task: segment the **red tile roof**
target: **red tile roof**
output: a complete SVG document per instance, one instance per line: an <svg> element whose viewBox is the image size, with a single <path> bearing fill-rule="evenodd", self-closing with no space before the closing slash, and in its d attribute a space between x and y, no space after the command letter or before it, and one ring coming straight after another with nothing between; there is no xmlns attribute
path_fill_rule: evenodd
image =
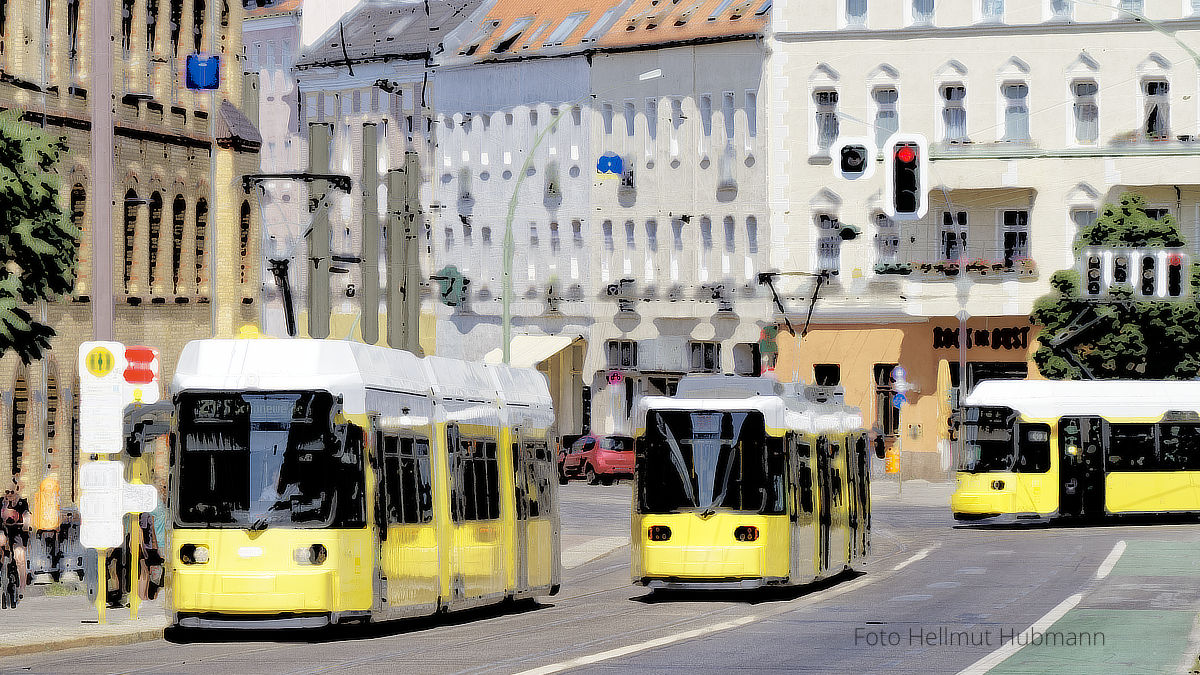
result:
<svg viewBox="0 0 1200 675"><path fill-rule="evenodd" d="M303 0L281 0L277 2L269 2L263 6L252 6L246 8L244 14L246 18L255 18L282 14L289 13L301 8Z"/></svg>

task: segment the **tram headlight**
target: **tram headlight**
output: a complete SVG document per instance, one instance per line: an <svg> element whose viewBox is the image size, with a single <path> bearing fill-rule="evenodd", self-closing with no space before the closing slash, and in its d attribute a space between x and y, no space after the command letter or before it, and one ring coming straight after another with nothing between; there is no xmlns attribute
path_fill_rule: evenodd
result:
<svg viewBox="0 0 1200 675"><path fill-rule="evenodd" d="M1067 454L1073 456L1077 456L1080 454L1080 450L1078 446L1074 445L1069 445L1067 449Z"/></svg>
<svg viewBox="0 0 1200 675"><path fill-rule="evenodd" d="M737 541L746 542L752 542L757 540L759 536L759 531L757 527L751 526L739 526L734 531L734 536Z"/></svg>
<svg viewBox="0 0 1200 675"><path fill-rule="evenodd" d="M671 535L671 531L669 527L662 525L649 526L647 533L650 541L666 541L670 539Z"/></svg>
<svg viewBox="0 0 1200 675"><path fill-rule="evenodd" d="M294 559L296 563L303 565L321 565L327 560L327 551L325 546L321 544L314 544L307 547L299 548L294 551Z"/></svg>
<svg viewBox="0 0 1200 675"><path fill-rule="evenodd" d="M1004 481L1000 480L994 480L991 484L991 489L999 491L1004 489L1005 485Z"/></svg>
<svg viewBox="0 0 1200 675"><path fill-rule="evenodd" d="M185 544L179 548L179 558L182 563L187 565L196 564L206 564L209 560L209 551L207 547L203 545Z"/></svg>

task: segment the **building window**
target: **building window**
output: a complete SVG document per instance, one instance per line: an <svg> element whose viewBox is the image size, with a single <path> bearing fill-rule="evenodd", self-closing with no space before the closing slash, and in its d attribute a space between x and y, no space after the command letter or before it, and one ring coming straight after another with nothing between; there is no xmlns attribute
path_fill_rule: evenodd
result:
<svg viewBox="0 0 1200 675"><path fill-rule="evenodd" d="M701 230L702 248L706 251L712 250L713 246L711 219L706 216L701 218L700 229Z"/></svg>
<svg viewBox="0 0 1200 675"><path fill-rule="evenodd" d="M647 249L651 252L657 252L658 248L657 241L657 222L654 220L648 220L645 224L647 243Z"/></svg>
<svg viewBox="0 0 1200 675"><path fill-rule="evenodd" d="M757 94L753 91L747 91L745 95L745 109L748 137L753 138L757 136Z"/></svg>
<svg viewBox="0 0 1200 675"><path fill-rule="evenodd" d="M22 366L18 371L18 375L13 388L10 422L11 426L10 447L10 465L13 478L21 475L23 468L23 449L25 440L26 424L29 402L29 390L25 370Z"/></svg>
<svg viewBox="0 0 1200 675"><path fill-rule="evenodd" d="M133 285L134 252L136 237L136 229L137 211L139 204L139 199L136 193L132 189L126 192L124 203L124 221L123 225L124 237L123 285L125 294L131 294Z"/></svg>
<svg viewBox="0 0 1200 675"><path fill-rule="evenodd" d="M726 216L723 221L724 233L724 243L725 251L732 253L735 249L735 219L731 216Z"/></svg>
<svg viewBox="0 0 1200 675"><path fill-rule="evenodd" d="M828 154L830 148L837 138L839 131L838 112L837 114L838 92L831 90L819 90L812 93L815 106L816 143L820 154Z"/></svg>
<svg viewBox="0 0 1200 675"><path fill-rule="evenodd" d="M722 108L726 139L731 142L734 138L735 132L735 116L734 112L735 104L733 92L723 92L723 106Z"/></svg>
<svg viewBox="0 0 1200 675"><path fill-rule="evenodd" d="M877 147L882 149L888 139L899 130L898 117L898 90L893 87L883 87L872 90L872 95L875 105L875 134Z"/></svg>
<svg viewBox="0 0 1200 675"><path fill-rule="evenodd" d="M1144 82L1145 102L1145 134L1148 140L1166 140L1169 135L1169 83L1164 80L1152 80Z"/></svg>
<svg viewBox="0 0 1200 675"><path fill-rule="evenodd" d="M251 226L251 209L248 201L242 201L239 220L239 249L240 271L240 283L244 284L247 282L249 274L249 246Z"/></svg>
<svg viewBox="0 0 1200 675"><path fill-rule="evenodd" d="M444 230L444 242L445 250L449 251L453 248L454 244L454 231L452 227L445 227Z"/></svg>
<svg viewBox="0 0 1200 675"><path fill-rule="evenodd" d="M962 142L967 140L965 101L965 85L946 85L941 88L943 103L944 141L949 142Z"/></svg>
<svg viewBox="0 0 1200 675"><path fill-rule="evenodd" d="M72 189L70 199L70 216L72 225L78 230L79 234L75 241L78 258L78 267L79 271L86 269L83 248L87 240L86 215L86 203L87 197L85 188L77 182Z"/></svg>
<svg viewBox="0 0 1200 675"><path fill-rule="evenodd" d="M1029 86L1022 83L1001 85L1000 91L1004 96L1004 141L1029 141Z"/></svg>
<svg viewBox="0 0 1200 675"><path fill-rule="evenodd" d="M158 258L163 210L163 202L160 193L153 192L149 201L148 216L148 275L150 283L151 292L155 292L161 281L158 272Z"/></svg>
<svg viewBox="0 0 1200 675"><path fill-rule="evenodd" d="M194 52L203 52L203 41L205 20L201 19L197 20L196 17L206 17L206 12L205 0L193 0L193 6L192 15Z"/></svg>
<svg viewBox="0 0 1200 675"><path fill-rule="evenodd" d="M702 94L699 103L701 123L703 135L706 139L710 138L712 133L712 98L711 94Z"/></svg>
<svg viewBox="0 0 1200 675"><path fill-rule="evenodd" d="M582 248L584 243L581 221L579 220L572 220L572 234L573 244L575 248Z"/></svg>
<svg viewBox="0 0 1200 675"><path fill-rule="evenodd" d="M865 27L867 22L867 0L845 0L846 16L846 23L847 27Z"/></svg>
<svg viewBox="0 0 1200 675"><path fill-rule="evenodd" d="M981 20L987 22L1002 22L1004 17L1004 0L980 0L981 4Z"/></svg>
<svg viewBox="0 0 1200 675"><path fill-rule="evenodd" d="M613 105L606 103L602 105L601 111L604 127L604 131L605 135L611 135L613 127Z"/></svg>
<svg viewBox="0 0 1200 675"><path fill-rule="evenodd" d="M80 0L67 0L67 28L68 56L72 77L72 83L74 82L75 66L78 59L79 13ZM7 2L0 2L0 45L2 45L5 20L3 16ZM4 51L0 47L0 52Z"/></svg>
<svg viewBox="0 0 1200 675"><path fill-rule="evenodd" d="M1144 208L1143 210L1147 217L1153 220L1161 222L1169 215L1169 209L1165 208Z"/></svg>
<svg viewBox="0 0 1200 675"><path fill-rule="evenodd" d="M488 246L492 245L492 232L490 226L483 226L481 229L481 241L483 245Z"/></svg>
<svg viewBox="0 0 1200 675"><path fill-rule="evenodd" d="M1003 242L1004 263L1006 267L1012 267L1013 261L1029 257L1029 237L1028 210L1005 210L1003 214Z"/></svg>
<svg viewBox="0 0 1200 675"><path fill-rule="evenodd" d="M752 216L748 216L746 220L747 246L747 252L751 254L758 254L758 230L756 217Z"/></svg>
<svg viewBox="0 0 1200 675"><path fill-rule="evenodd" d="M968 219L966 211L950 212L945 210L942 214L941 245L941 253L943 257L943 261L954 262L966 257L967 253L967 241Z"/></svg>
<svg viewBox="0 0 1200 675"><path fill-rule="evenodd" d="M1096 210L1082 208L1080 209L1075 209L1071 211L1071 219L1076 228L1075 236L1085 228L1094 224L1097 218Z"/></svg>
<svg viewBox="0 0 1200 675"><path fill-rule="evenodd" d="M652 160L656 152L656 145L658 122L658 102L656 98L648 98L646 101L646 119L647 133L645 151L646 157Z"/></svg>
<svg viewBox="0 0 1200 675"><path fill-rule="evenodd" d="M635 248L635 226L633 220L627 220L624 225L625 233L626 247L629 251Z"/></svg>
<svg viewBox="0 0 1200 675"><path fill-rule="evenodd" d="M637 348L637 342L633 340L607 340L606 345L606 361L609 368L636 369L638 365Z"/></svg>
<svg viewBox="0 0 1200 675"><path fill-rule="evenodd" d="M934 17L934 0L912 0L912 17L914 25L928 25L933 23Z"/></svg>
<svg viewBox="0 0 1200 675"><path fill-rule="evenodd" d="M1190 0L1190 11L1192 16L1200 15L1200 0Z"/></svg>
<svg viewBox="0 0 1200 675"><path fill-rule="evenodd" d="M1050 10L1051 18L1055 20L1069 20L1072 16L1072 4L1073 0L1050 0Z"/></svg>
<svg viewBox="0 0 1200 675"><path fill-rule="evenodd" d="M708 373L715 373L720 371L720 343L708 341L690 341L689 345L690 359L689 372Z"/></svg>
<svg viewBox="0 0 1200 675"><path fill-rule="evenodd" d="M198 295L203 295L207 282L206 249L208 208L206 200L202 199L197 202L195 218L195 266L197 290Z"/></svg>
<svg viewBox="0 0 1200 675"><path fill-rule="evenodd" d="M1086 144L1092 144L1097 142L1099 137L1097 93L1099 88L1095 81L1080 81L1072 83L1072 89L1075 99L1074 105L1075 137L1077 143Z"/></svg>
<svg viewBox="0 0 1200 675"><path fill-rule="evenodd" d="M899 432L899 408L893 405L893 382L892 373L897 364L874 364L873 369L873 376L875 388L875 426L886 436L893 437Z"/></svg>
<svg viewBox="0 0 1200 675"><path fill-rule="evenodd" d="M814 376L814 383L819 386L836 386L840 385L840 364L814 364L813 368Z"/></svg>
<svg viewBox="0 0 1200 675"><path fill-rule="evenodd" d="M758 342L735 344L733 348L734 364L734 373L743 376L760 376L762 372L762 355Z"/></svg>
<svg viewBox="0 0 1200 675"><path fill-rule="evenodd" d="M894 220L883 213L875 215L876 227L875 244L878 263L893 264L899 263L899 231Z"/></svg>
<svg viewBox="0 0 1200 675"><path fill-rule="evenodd" d="M561 248L559 229L559 226L557 222L550 222L550 247L551 253L556 253L560 252Z"/></svg>
<svg viewBox="0 0 1200 675"><path fill-rule="evenodd" d="M602 224L603 241L605 250L610 252L614 251L613 227L611 220L605 220Z"/></svg>
<svg viewBox="0 0 1200 675"><path fill-rule="evenodd" d="M158 21L159 0L147 0L146 10L147 12L147 50L151 52L155 51L156 41L156 32Z"/></svg>
<svg viewBox="0 0 1200 675"><path fill-rule="evenodd" d="M817 263L815 272L837 275L840 268L840 246L842 240L840 234L840 225L837 219L827 214L820 214L815 217L818 231L817 246Z"/></svg>
<svg viewBox="0 0 1200 675"><path fill-rule="evenodd" d="M1144 0L1120 0L1119 5L1119 18L1134 18L1129 15L1134 14L1140 17L1144 10Z"/></svg>
<svg viewBox="0 0 1200 675"><path fill-rule="evenodd" d="M672 248L676 251L683 251L683 235L684 221L680 219L672 219Z"/></svg>
<svg viewBox="0 0 1200 675"><path fill-rule="evenodd" d="M122 47L127 58L131 45L132 25L134 10L134 0L122 0L121 26L122 36Z"/></svg>
<svg viewBox="0 0 1200 675"><path fill-rule="evenodd" d="M632 138L635 134L635 121L636 117L635 110L635 104L632 102L626 102L624 105L624 115L627 137Z"/></svg>
<svg viewBox="0 0 1200 675"><path fill-rule="evenodd" d="M177 295L180 290L180 274L184 227L186 212L186 204L182 195L178 195L173 201L172 210L172 292Z"/></svg>

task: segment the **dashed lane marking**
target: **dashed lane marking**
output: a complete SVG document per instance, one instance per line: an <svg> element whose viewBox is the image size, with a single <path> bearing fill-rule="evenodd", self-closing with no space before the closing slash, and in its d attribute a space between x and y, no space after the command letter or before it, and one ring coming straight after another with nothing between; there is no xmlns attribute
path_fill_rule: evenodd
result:
<svg viewBox="0 0 1200 675"><path fill-rule="evenodd" d="M1016 640L1011 640L999 648L960 672L959 675L981 675L989 671L1020 650L1023 644ZM1080 592L1070 596L1039 619L1026 630L1025 634L1043 633L1081 601L1083 596Z"/></svg>
<svg viewBox="0 0 1200 675"><path fill-rule="evenodd" d="M1126 548L1126 542L1123 540L1117 542L1112 550L1098 568L1095 574L1096 579L1103 579L1109 575L1120 559Z"/></svg>

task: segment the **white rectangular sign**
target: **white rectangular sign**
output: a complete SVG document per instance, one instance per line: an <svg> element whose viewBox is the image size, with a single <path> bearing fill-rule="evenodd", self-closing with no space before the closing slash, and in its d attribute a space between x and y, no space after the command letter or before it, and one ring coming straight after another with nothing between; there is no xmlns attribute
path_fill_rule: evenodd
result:
<svg viewBox="0 0 1200 675"><path fill-rule="evenodd" d="M100 460L87 463L80 467L80 484L82 492L79 502L81 520L80 541L83 546L90 548L105 549L120 546L124 540L123 516L127 513L153 512L158 502L157 489L151 485L128 484L123 480L124 466L120 461Z"/></svg>
<svg viewBox="0 0 1200 675"><path fill-rule="evenodd" d="M89 454L112 454L121 452L124 397L124 385L123 372L125 368L124 345L118 342L104 341L91 341L80 344L78 355L78 371L80 379L80 447L82 452Z"/></svg>

